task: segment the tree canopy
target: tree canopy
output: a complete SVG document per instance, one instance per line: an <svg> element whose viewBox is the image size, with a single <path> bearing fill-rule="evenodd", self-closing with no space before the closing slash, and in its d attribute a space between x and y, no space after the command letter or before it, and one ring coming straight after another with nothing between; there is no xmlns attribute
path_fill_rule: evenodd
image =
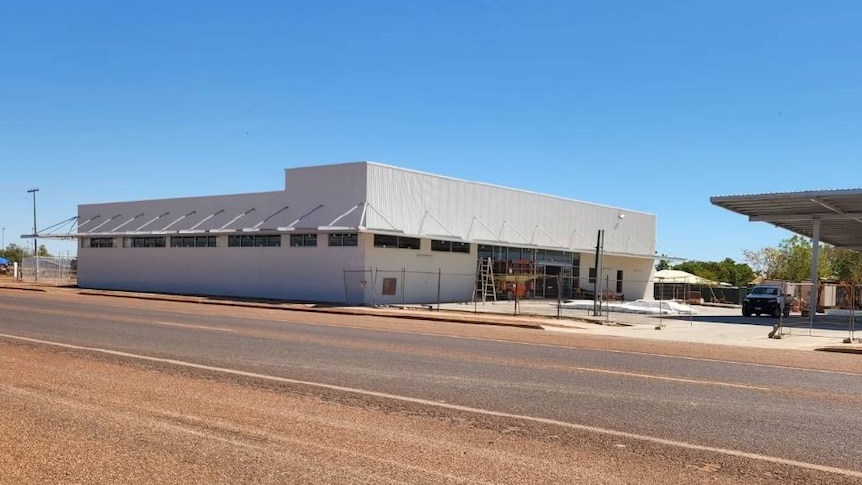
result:
<svg viewBox="0 0 862 485"><path fill-rule="evenodd" d="M12 262L22 263L23 259L25 255L25 249L17 244L11 243L4 249L0 249L0 256L5 258Z"/></svg>
<svg viewBox="0 0 862 485"><path fill-rule="evenodd" d="M688 272L697 276L718 282L724 282L729 283L735 286L745 286L756 276L754 271L747 263L738 263L729 257L721 261L686 261L672 267L674 269Z"/></svg>
<svg viewBox="0 0 862 485"><path fill-rule="evenodd" d="M757 250L748 250L744 251L745 258L758 274L768 279L791 281L808 281L811 277L811 264L814 251L808 238L795 235L787 239L781 241L777 247L768 247ZM819 253L818 262L818 278L831 279L854 282L862 282L862 254L849 250L836 248L822 243Z"/></svg>
<svg viewBox="0 0 862 485"><path fill-rule="evenodd" d="M13 243L11 243L5 248L0 250L0 256L5 258L12 262L22 263L24 258L27 257L32 256L32 251L26 248ZM39 245L39 257L50 257L52 256L44 245Z"/></svg>
<svg viewBox="0 0 862 485"><path fill-rule="evenodd" d="M38 251L38 255L41 257L50 257L52 256L44 245L39 245Z"/></svg>

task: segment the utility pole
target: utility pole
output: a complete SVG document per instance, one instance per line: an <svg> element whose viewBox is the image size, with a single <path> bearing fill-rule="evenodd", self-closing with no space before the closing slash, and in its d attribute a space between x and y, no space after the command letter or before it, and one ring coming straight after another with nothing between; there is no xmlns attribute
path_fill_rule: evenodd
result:
<svg viewBox="0 0 862 485"><path fill-rule="evenodd" d="M597 239L595 259L594 269L595 273L594 288L593 316L601 316L601 304L600 295L602 290L601 279L603 253L604 233L604 229L599 229L597 233Z"/></svg>
<svg viewBox="0 0 862 485"><path fill-rule="evenodd" d="M33 199L33 224L34 246L35 264L34 281L38 281L39 266L38 241L36 211L36 193L40 190L37 188L31 188L26 192L32 193Z"/></svg>

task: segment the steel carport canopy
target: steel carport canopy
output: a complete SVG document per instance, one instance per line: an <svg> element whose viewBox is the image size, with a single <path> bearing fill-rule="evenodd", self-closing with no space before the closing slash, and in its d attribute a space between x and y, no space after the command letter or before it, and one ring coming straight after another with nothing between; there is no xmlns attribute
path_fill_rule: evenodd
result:
<svg viewBox="0 0 862 485"><path fill-rule="evenodd" d="M819 240L834 246L858 251L862 250L862 189L843 189L839 190L828 190L742 195L716 196L709 198L712 204L749 217L751 222L766 222L803 236L814 238L815 221L819 220Z"/></svg>
<svg viewBox="0 0 862 485"><path fill-rule="evenodd" d="M810 237L812 241L811 279L812 287L809 297L809 308L817 309L818 295L818 264L819 242L823 241L834 246L858 251L862 249L862 189L832 190L776 193L710 197L711 203L740 214L748 216L750 221L766 222L804 236ZM809 313L810 328L813 328L815 310Z"/></svg>

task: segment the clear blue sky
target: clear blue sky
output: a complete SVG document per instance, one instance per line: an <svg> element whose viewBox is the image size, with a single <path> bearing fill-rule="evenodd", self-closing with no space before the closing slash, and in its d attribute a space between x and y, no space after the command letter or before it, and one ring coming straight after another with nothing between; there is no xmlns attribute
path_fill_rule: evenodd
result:
<svg viewBox="0 0 862 485"><path fill-rule="evenodd" d="M0 225L6 227L5 242L25 243L17 237L32 230L32 200L26 189L37 186L39 228L75 215L79 203L275 190L283 188L283 168L332 162L367 160L649 212L658 215L658 251L693 259L742 259L741 250L774 245L791 234L711 206L710 195L859 187L862 170L862 1L738 1L543 1L243 2L235 1L6 2L0 10L0 158L4 178L0 195ZM74 251L74 245L46 242L51 251Z"/></svg>

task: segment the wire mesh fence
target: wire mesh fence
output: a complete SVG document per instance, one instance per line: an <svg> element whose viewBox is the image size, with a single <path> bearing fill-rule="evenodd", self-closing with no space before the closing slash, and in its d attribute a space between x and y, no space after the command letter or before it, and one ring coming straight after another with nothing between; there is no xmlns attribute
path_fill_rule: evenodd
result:
<svg viewBox="0 0 862 485"><path fill-rule="evenodd" d="M665 322L681 321L687 324L702 322L764 326L764 334L774 327L780 336L804 335L836 337L836 331L850 339L856 339L856 315L862 301L862 285L825 285L820 290L820 302L813 316L806 308L811 284L774 281L767 283L779 287L787 306L781 312L753 310L750 315L742 305L752 288L659 282L631 279L615 279L607 275L601 280L561 274L522 275L516 274L495 275L485 282L481 274L472 272L416 271L403 268L344 269L345 304L355 305L420 307L473 313L552 318L571 318L605 323L660 325Z"/></svg>
<svg viewBox="0 0 862 485"><path fill-rule="evenodd" d="M36 284L59 286L74 285L77 283L77 267L75 259L66 257L32 257L23 259L21 267L21 281Z"/></svg>
<svg viewBox="0 0 862 485"><path fill-rule="evenodd" d="M857 320L859 311L862 310L862 284L843 282L819 282L816 287L810 282L796 283L786 282L782 285L791 301L791 317L781 322L781 335L801 335L831 337L837 332L847 333L847 342L859 342L857 331ZM816 298L816 303L812 304L812 298Z"/></svg>
<svg viewBox="0 0 862 485"><path fill-rule="evenodd" d="M476 279L475 273L461 273L443 272L441 268L436 271L421 271L386 268L370 268L366 269L343 269L344 279L345 301L346 305L370 305L374 306L385 305L437 305L444 303L470 301L472 297Z"/></svg>

